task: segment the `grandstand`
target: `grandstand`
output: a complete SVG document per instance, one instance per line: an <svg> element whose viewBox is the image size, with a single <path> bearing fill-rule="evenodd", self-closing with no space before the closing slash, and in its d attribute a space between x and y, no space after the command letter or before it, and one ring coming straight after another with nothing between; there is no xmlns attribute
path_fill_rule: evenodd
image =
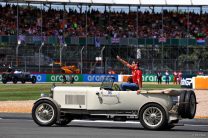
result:
<svg viewBox="0 0 208 138"><path fill-rule="evenodd" d="M114 70L118 73L129 73L128 69L123 67L116 60L116 54L130 61L136 58L141 61L141 67L144 73L154 73L159 70L163 71L167 69L171 71L182 71L192 73L201 70L208 72L207 64L208 54L208 0L186 0L182 1L178 0L137 0L105 0L105 2L100 0L10 0L1 0L0 11L0 66L4 67L10 65L19 67L32 72L51 72L60 73L60 66L53 63L65 65L74 65L81 69L81 73L107 73L109 69Z"/></svg>

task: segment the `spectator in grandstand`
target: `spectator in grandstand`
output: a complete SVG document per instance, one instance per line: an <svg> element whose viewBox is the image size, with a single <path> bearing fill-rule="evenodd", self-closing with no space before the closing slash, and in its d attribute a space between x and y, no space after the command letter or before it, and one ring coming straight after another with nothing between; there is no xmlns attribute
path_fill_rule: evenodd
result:
<svg viewBox="0 0 208 138"><path fill-rule="evenodd" d="M170 76L168 70L166 70L165 75L165 80L166 84L169 84L169 78Z"/></svg>
<svg viewBox="0 0 208 138"><path fill-rule="evenodd" d="M30 6L26 7L19 6L19 20L21 21L19 24L19 34L26 35L41 35L41 26L42 28L42 34L48 36L61 34L65 36L88 36L111 37L116 36L116 38L127 37L152 38L161 38L163 35L166 39L171 38L178 38L193 37L197 35L195 34L202 33L208 35L208 23L207 13L201 14L196 13L192 12L189 13L189 24L187 23L187 12L181 13L183 12L178 13L173 11L164 11L163 30L161 30L161 19L162 13L140 12L131 12L127 13L123 12L104 12L104 13L94 10L88 11L88 16L87 35L86 32L85 18L85 13L79 13L75 10L69 10L67 13L63 10L52 9L46 10L42 10L42 19L41 16L41 9L34 7ZM16 5L10 5L8 4L4 6L0 5L0 35L15 35L17 30L16 21ZM138 13L138 22L135 21L135 18ZM186 33L188 26L189 25L189 35ZM137 33L136 26L140 26ZM43 22L40 20L43 19Z"/></svg>
<svg viewBox="0 0 208 138"><path fill-rule="evenodd" d="M157 78L158 84L162 84L162 74L159 70L159 72L157 72Z"/></svg>
<svg viewBox="0 0 208 138"><path fill-rule="evenodd" d="M128 90L127 89L135 91L137 91L139 94L140 90L138 89L142 89L142 72L139 68L139 64L137 61L137 64L134 60L131 65L130 63L129 63L118 56L117 55L117 60L119 61L126 66L131 69L132 73L132 79L133 83L128 82L126 83L122 83L121 85L121 89L124 91Z"/></svg>

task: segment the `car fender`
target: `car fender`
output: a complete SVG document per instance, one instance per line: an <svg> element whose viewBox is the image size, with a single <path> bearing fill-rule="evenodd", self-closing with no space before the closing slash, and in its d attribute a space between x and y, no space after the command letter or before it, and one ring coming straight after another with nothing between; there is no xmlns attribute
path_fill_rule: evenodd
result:
<svg viewBox="0 0 208 138"><path fill-rule="evenodd" d="M163 105L162 103L152 102L146 102L146 103L140 106L138 110L138 117L139 115L141 110L145 105L149 104L153 103L151 104L156 104L162 106L164 109L165 110L167 119L169 118L169 116L167 106Z"/></svg>
<svg viewBox="0 0 208 138"><path fill-rule="evenodd" d="M44 101L45 100L50 101L54 103L56 107L58 112L57 119L58 121L60 119L60 115L61 111L60 113L61 108L60 110L60 105L53 99L49 97L42 97L40 98L33 103L35 104L40 101Z"/></svg>

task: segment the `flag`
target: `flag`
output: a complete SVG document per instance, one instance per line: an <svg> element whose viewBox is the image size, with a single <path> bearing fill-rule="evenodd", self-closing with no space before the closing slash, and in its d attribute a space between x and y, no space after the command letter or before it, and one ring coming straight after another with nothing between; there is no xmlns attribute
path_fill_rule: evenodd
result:
<svg viewBox="0 0 208 138"><path fill-rule="evenodd" d="M95 37L95 47L100 47L101 46L100 41L100 37Z"/></svg>
<svg viewBox="0 0 208 138"><path fill-rule="evenodd" d="M202 33L198 33L200 34L197 34L196 39L197 44L200 45L204 45L205 43L205 38L203 34Z"/></svg>
<svg viewBox="0 0 208 138"><path fill-rule="evenodd" d="M205 39L203 38L197 38L196 40L198 45L204 45L205 43Z"/></svg>

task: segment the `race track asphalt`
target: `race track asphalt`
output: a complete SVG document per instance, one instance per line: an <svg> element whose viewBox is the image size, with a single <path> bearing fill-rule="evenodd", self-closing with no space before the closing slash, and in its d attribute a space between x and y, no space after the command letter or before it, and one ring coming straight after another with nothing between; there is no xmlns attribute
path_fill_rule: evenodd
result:
<svg viewBox="0 0 208 138"><path fill-rule="evenodd" d="M30 114L5 113L0 113L0 138L138 138L142 137L149 138L197 138L208 138L208 119L201 119L183 120L178 123L180 124L184 124L184 126L177 126L170 130L162 131L152 131L144 129L139 122L128 121L126 122L99 121L76 120L64 127L55 126L49 127L41 127L35 124L32 119Z"/></svg>

